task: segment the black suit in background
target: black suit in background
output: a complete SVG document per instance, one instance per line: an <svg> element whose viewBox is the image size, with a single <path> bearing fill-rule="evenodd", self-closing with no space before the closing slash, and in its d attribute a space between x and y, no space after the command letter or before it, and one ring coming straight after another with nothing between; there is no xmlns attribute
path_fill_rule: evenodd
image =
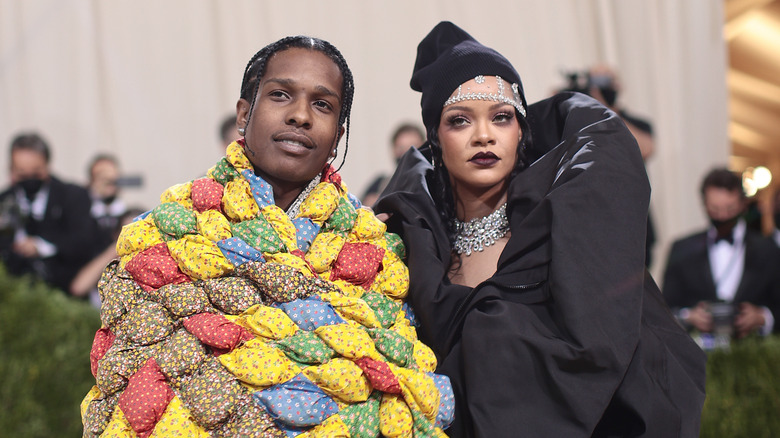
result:
<svg viewBox="0 0 780 438"><path fill-rule="evenodd" d="M23 227L29 236L37 236L54 245L57 249L56 254L50 257L38 259L24 258L12 252L13 236L8 232L0 243L0 254L10 273L16 275L32 273L40 277L48 283L65 291L69 291L69 284L79 269L91 259L98 252L98 232L96 222L90 213L91 201L85 188L63 182L51 176L48 183L49 193L44 216L40 222L31 217L18 217L17 225ZM12 188L0 194L0 203L7 206L15 204L15 196Z"/></svg>
<svg viewBox="0 0 780 438"><path fill-rule="evenodd" d="M670 308L675 309L694 307L701 301L719 301L709 259L707 232L701 232L674 242L668 260L664 278L663 295ZM754 231L747 229L745 237L745 257L743 274L732 303L736 304L747 302L757 306L767 307L772 313L775 319L774 332L780 332L780 265L780 249L769 239Z"/></svg>

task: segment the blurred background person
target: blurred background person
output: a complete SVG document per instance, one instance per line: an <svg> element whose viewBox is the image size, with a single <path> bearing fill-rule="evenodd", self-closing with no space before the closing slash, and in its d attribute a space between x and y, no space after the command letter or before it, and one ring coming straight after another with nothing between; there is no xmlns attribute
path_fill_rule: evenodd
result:
<svg viewBox="0 0 780 438"><path fill-rule="evenodd" d="M417 124L408 122L400 124L393 132L390 143L391 151L394 161L394 165L397 165L401 157L410 147L420 147L425 141L425 135L423 129ZM376 176L367 187L361 199L363 204L369 206L373 205L386 186L393 172L389 173L382 173Z"/></svg>
<svg viewBox="0 0 780 438"><path fill-rule="evenodd" d="M725 168L716 168L709 172L703 180L700 191L704 207L711 224L707 229L675 241L671 248L664 276L663 294L669 306L688 327L703 333L710 333L715 329L712 311L713 303L726 303L732 305L734 335L743 337L753 332L758 332L763 335L779 331L775 319L780 313L780 250L772 240L749 228L744 217L747 205L747 201L740 176Z"/></svg>
<svg viewBox="0 0 780 438"><path fill-rule="evenodd" d="M229 145L243 136L239 134L237 123L237 118L235 114L232 114L223 119L219 126L219 136L221 143L223 155Z"/></svg>
<svg viewBox="0 0 780 438"><path fill-rule="evenodd" d="M591 96L618 114L637 141L642 157L645 162L651 157L655 149L652 126L651 122L630 113L617 102L621 86L619 79L614 70L605 65L597 64L582 72L576 72L566 73L567 83L563 90L580 92ZM653 256L652 250L657 240L651 212L648 213L646 239L645 266L651 268Z"/></svg>
<svg viewBox="0 0 780 438"><path fill-rule="evenodd" d="M81 267L69 285L69 293L74 296L87 298L91 304L100 309L101 301L97 286L101 276L104 270L109 263L118 257L116 249L116 243L123 226L132 222L134 218L145 212L145 210L140 208L129 208L120 216L117 225L111 235L111 241L101 252L96 255L87 263Z"/></svg>
<svg viewBox="0 0 780 438"><path fill-rule="evenodd" d="M32 274L46 282L65 291L78 270L97 253L99 246L99 233L97 225L90 213L90 196L85 188L63 182L50 174L50 148L38 133L21 133L13 139L10 146L10 187L0 195L1 215L5 218L1 221L6 227L0 247L0 256L12 275Z"/></svg>
<svg viewBox="0 0 780 438"><path fill-rule="evenodd" d="M118 161L115 157L107 154L99 154L92 159L89 168L89 180L87 188L91 199L91 213L98 225L101 235L101 247L111 244L115 239L114 233L121 227L120 220L127 210L127 206L119 196L120 171Z"/></svg>

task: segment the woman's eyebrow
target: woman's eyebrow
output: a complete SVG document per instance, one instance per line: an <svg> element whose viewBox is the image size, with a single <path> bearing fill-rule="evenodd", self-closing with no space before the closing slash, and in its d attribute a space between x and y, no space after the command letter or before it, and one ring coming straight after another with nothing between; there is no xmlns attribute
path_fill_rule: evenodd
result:
<svg viewBox="0 0 780 438"><path fill-rule="evenodd" d="M470 112L471 110L469 107L460 105L452 105L445 107L445 108L443 112L444 113L451 111L453 111Z"/></svg>

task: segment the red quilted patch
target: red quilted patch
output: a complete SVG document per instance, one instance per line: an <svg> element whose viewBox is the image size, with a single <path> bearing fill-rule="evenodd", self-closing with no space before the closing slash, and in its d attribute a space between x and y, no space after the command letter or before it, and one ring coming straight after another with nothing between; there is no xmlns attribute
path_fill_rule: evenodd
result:
<svg viewBox="0 0 780 438"><path fill-rule="evenodd" d="M196 211L201 212L212 209L216 210L220 210L221 202L223 195L224 187L216 181L210 178L204 177L193 181L191 192L191 198L193 203L193 207Z"/></svg>
<svg viewBox="0 0 780 438"><path fill-rule="evenodd" d="M331 281L342 279L368 290L373 283L375 278L382 267L382 261L385 250L370 243L345 243L342 248L337 258L333 269L331 273Z"/></svg>
<svg viewBox="0 0 780 438"><path fill-rule="evenodd" d="M342 181L341 176L334 167L328 164L323 173L322 181L330 182L334 184L340 189Z"/></svg>
<svg viewBox="0 0 780 438"><path fill-rule="evenodd" d="M363 371L367 377L373 388L387 393L396 394L400 394L401 390L400 383L387 364L383 362L374 360L367 357L363 357L354 361Z"/></svg>
<svg viewBox="0 0 780 438"><path fill-rule="evenodd" d="M186 329L194 335L203 343L210 346L215 349L217 354L221 354L230 351L234 348L241 342L250 340L254 338L251 332L244 328L231 322L222 315L209 313L200 313L187 318L183 323Z"/></svg>
<svg viewBox="0 0 780 438"><path fill-rule="evenodd" d="M127 387L119 397L118 403L122 411L135 432L141 437L149 436L164 412L169 402L175 395L166 382L164 376L153 358L149 358L145 364L129 379Z"/></svg>
<svg viewBox="0 0 780 438"><path fill-rule="evenodd" d="M128 262L125 268L132 276L135 281L146 291L152 291L167 284L179 284L190 280L179 268L177 262L171 257L166 243L159 243L139 253Z"/></svg>
<svg viewBox="0 0 780 438"><path fill-rule="evenodd" d="M95 335L90 353L91 372L95 377L97 372L99 359L102 359L106 352L111 346L115 339L115 335L107 328L102 328L97 330Z"/></svg>

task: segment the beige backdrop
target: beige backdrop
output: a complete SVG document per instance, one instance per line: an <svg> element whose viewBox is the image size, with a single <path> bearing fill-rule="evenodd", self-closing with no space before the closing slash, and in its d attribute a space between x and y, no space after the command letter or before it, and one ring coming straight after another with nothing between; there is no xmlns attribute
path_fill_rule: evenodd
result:
<svg viewBox="0 0 780 438"><path fill-rule="evenodd" d="M305 34L326 39L342 50L356 78L349 157L342 173L354 193L360 193L376 171L392 169L387 139L397 121L419 119L419 96L407 87L418 41L440 20L453 20L482 42L502 52L521 73L529 102L539 100L564 83L560 71L582 69L593 63L606 63L618 67L625 85L619 101L637 114L653 120L658 150L648 165L653 191L652 206L659 236L654 273L659 274L670 240L705 224L695 189L703 173L715 164L726 163L728 152L727 130L726 53L722 35L723 7L718 0L527 0L504 2L394 0L388 1L113 0L0 0L0 139L3 149L18 130L39 129L53 146L53 170L63 178L85 183L87 162L97 152L111 152L120 158L125 173L144 175L144 187L123 192L128 202L150 208L156 204L159 193L169 186L201 176L221 155L216 130L220 119L234 110L245 64L260 47L286 35ZM8 156L0 151L0 180L7 181Z"/></svg>

